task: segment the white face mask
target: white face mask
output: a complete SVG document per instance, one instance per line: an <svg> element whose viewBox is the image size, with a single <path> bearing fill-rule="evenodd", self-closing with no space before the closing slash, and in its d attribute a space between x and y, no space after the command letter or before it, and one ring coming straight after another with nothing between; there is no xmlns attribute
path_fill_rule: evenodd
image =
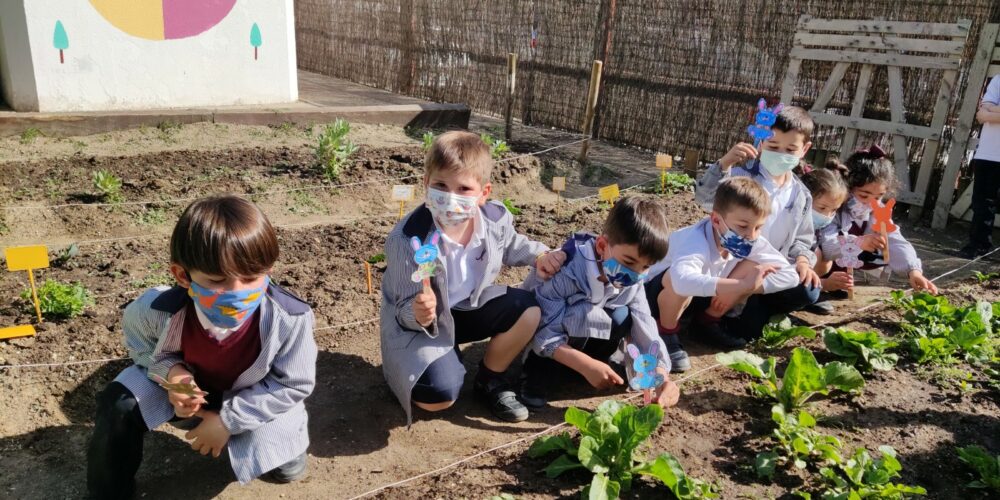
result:
<svg viewBox="0 0 1000 500"><path fill-rule="evenodd" d="M859 221L866 221L870 218L871 210L871 206L862 202L856 197L852 195L848 201L848 210L854 220Z"/></svg>
<svg viewBox="0 0 1000 500"><path fill-rule="evenodd" d="M463 196L428 187L425 204L431 212L435 220L442 226L452 226L460 224L470 219L478 208L479 196Z"/></svg>
<svg viewBox="0 0 1000 500"><path fill-rule="evenodd" d="M773 176L780 176L792 170L799 165L800 160L798 156L791 154L777 152L764 149L760 155L760 162L764 169Z"/></svg>

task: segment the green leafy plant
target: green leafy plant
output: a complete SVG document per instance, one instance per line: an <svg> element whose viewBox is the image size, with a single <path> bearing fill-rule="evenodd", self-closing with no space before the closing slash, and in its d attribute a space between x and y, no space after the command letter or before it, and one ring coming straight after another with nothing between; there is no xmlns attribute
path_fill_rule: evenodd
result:
<svg viewBox="0 0 1000 500"><path fill-rule="evenodd" d="M907 345L914 358L920 363L946 363L954 361L955 355L960 355L969 361L986 361L992 359L996 354L995 340L991 338L995 330L1000 324L997 317L998 305L985 302L979 302L965 306L957 306L950 304L947 298L924 293L917 293L910 297L894 296L893 303L903 310L905 322L900 325L907 339Z"/></svg>
<svg viewBox="0 0 1000 500"><path fill-rule="evenodd" d="M422 136L422 150L427 153L431 148L435 139L435 134L430 131L426 131Z"/></svg>
<svg viewBox="0 0 1000 500"><path fill-rule="evenodd" d="M772 410L772 419L777 427L771 434L777 445L770 451L759 453L755 461L755 469L759 477L772 478L777 467L790 464L799 469L804 469L811 464L819 465L839 463L843 460L840 453L841 442L835 437L821 434L814 430L816 423L815 417L802 410L798 415L786 413L782 405L773 405Z"/></svg>
<svg viewBox="0 0 1000 500"><path fill-rule="evenodd" d="M365 260L370 264L374 264L373 265L378 263L385 262L386 258L385 254L384 253L380 253L369 257Z"/></svg>
<svg viewBox="0 0 1000 500"><path fill-rule="evenodd" d="M20 143L25 145L32 143L40 136L44 136L43 132L39 128L30 127L21 132L20 138Z"/></svg>
<svg viewBox="0 0 1000 500"><path fill-rule="evenodd" d="M110 203L119 203L124 200L121 192L122 184L122 180L109 171L105 170L99 170L92 173L93 183L95 189L99 192L102 199Z"/></svg>
<svg viewBox="0 0 1000 500"><path fill-rule="evenodd" d="M851 458L839 464L821 469L820 474L824 483L818 498L825 500L883 499L888 500L902 499L912 495L926 495L926 490L922 487L891 482L898 477L902 468L894 449L888 446L880 446L881 458L873 459L867 449L858 449ZM799 492L800 496L807 499L813 498L809 493Z"/></svg>
<svg viewBox="0 0 1000 500"><path fill-rule="evenodd" d="M693 190L696 181L691 177L683 173L676 173L667 171L663 171L659 180L658 191L662 194L673 194Z"/></svg>
<svg viewBox="0 0 1000 500"><path fill-rule="evenodd" d="M481 140L489 146L491 157L495 160L500 158L504 154L510 151L509 145L505 141L495 138L491 135L485 132L480 135Z"/></svg>
<svg viewBox="0 0 1000 500"><path fill-rule="evenodd" d="M79 255L80 252L77 244L73 242L69 247L65 247L58 255L57 257L52 260L51 264L56 267L61 267L68 263L70 260Z"/></svg>
<svg viewBox="0 0 1000 500"><path fill-rule="evenodd" d="M718 362L736 371L750 375L759 381L751 384L752 391L759 397L769 398L781 404L786 412L791 412L805 405L809 399L818 394L825 395L829 393L831 387L846 392L859 392L864 385L864 380L856 368L838 361L820 365L810 350L801 347L793 349L789 362L779 383L775 367L777 359L770 357L766 360L745 351L736 351L717 354L716 358Z"/></svg>
<svg viewBox="0 0 1000 500"><path fill-rule="evenodd" d="M89 291L80 283L63 283L48 279L37 290L40 308L44 316L56 319L72 318L82 313L86 307L93 305L93 298ZM21 298L33 304L31 289L25 289L21 294Z"/></svg>
<svg viewBox="0 0 1000 500"><path fill-rule="evenodd" d="M899 343L884 338L876 331L859 332L845 329L826 328L823 333L823 339L827 350L841 358L847 363L852 365L864 372L875 370L889 371L898 363L898 355L887 352Z"/></svg>
<svg viewBox="0 0 1000 500"><path fill-rule="evenodd" d="M324 175L331 181L335 181L339 179L343 167L351 156L358 151L359 147L345 137L350 131L350 125L346 120L338 119L326 127L323 133L319 135L317 145L315 149L315 155L323 170Z"/></svg>
<svg viewBox="0 0 1000 500"><path fill-rule="evenodd" d="M660 480L680 499L717 498L715 486L687 476L677 460L666 452L650 461L643 461L636 450L655 430L662 422L664 410L658 405L649 405L641 408L613 401L605 401L592 413L572 407L565 412L565 421L579 430L581 437L578 445L568 433L543 437L536 440L528 451L530 457L540 457L555 452L563 453L545 468L546 476L554 478L568 471L585 468L593 473L592 481L583 491L583 498L597 499L618 498L619 494L630 490L634 477L644 475Z"/></svg>
<svg viewBox="0 0 1000 500"><path fill-rule="evenodd" d="M977 279L979 283L984 283L996 278L1000 277L1000 272L996 272L984 273L978 271L974 271L973 275Z"/></svg>
<svg viewBox="0 0 1000 500"><path fill-rule="evenodd" d="M805 326L793 327L790 317L784 316L778 321L772 321L765 325L759 342L770 348L779 348L784 346L790 340L797 337L812 339L816 337L816 330Z"/></svg>
<svg viewBox="0 0 1000 500"><path fill-rule="evenodd" d="M512 215L517 216L522 213L521 209L516 206L513 199L509 198L503 198L503 204L506 208Z"/></svg>
<svg viewBox="0 0 1000 500"><path fill-rule="evenodd" d="M957 450L960 460L970 466L977 474L979 478L967 484L968 487L979 489L992 489L993 491L1000 492L1000 455L994 456L990 455L986 450L979 446L972 445L962 448L957 448Z"/></svg>

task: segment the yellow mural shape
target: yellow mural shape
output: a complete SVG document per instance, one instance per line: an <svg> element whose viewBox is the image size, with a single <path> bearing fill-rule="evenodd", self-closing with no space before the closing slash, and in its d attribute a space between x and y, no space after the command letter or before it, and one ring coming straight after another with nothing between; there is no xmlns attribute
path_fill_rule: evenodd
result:
<svg viewBox="0 0 1000 500"><path fill-rule="evenodd" d="M165 31L163 0L90 0L90 2L97 11L112 24L126 33L139 37L152 40L165 40Z"/></svg>

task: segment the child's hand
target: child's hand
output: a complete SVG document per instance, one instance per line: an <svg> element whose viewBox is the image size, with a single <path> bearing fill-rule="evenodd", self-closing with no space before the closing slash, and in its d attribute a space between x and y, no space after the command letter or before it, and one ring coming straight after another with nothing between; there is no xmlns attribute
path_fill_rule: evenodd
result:
<svg viewBox="0 0 1000 500"><path fill-rule="evenodd" d="M857 242L861 249L865 251L872 252L884 250L887 244L880 234L871 233L860 237Z"/></svg>
<svg viewBox="0 0 1000 500"><path fill-rule="evenodd" d="M566 253L560 250L543 253L536 261L536 270L537 274L541 279L546 280L550 279L553 275L559 271L566 260Z"/></svg>
<svg viewBox="0 0 1000 500"><path fill-rule="evenodd" d="M935 284L924 276L920 270L912 270L909 274L909 282L914 291L927 291L935 295L939 292Z"/></svg>
<svg viewBox="0 0 1000 500"><path fill-rule="evenodd" d="M822 283L821 279L807 260L799 260L796 265L796 272L798 273L801 283L812 288L821 287Z"/></svg>
<svg viewBox="0 0 1000 500"><path fill-rule="evenodd" d="M824 291L830 291L847 290L852 289L854 285L853 278L851 275L843 271L838 271L831 274L830 277L822 280L823 284L822 286Z"/></svg>
<svg viewBox="0 0 1000 500"><path fill-rule="evenodd" d="M202 422L194 429L185 434L185 439L191 440L191 448L206 456L210 451L214 457L219 457L222 450L230 438L230 434L223 424L218 413L211 411L199 411L196 415L202 418Z"/></svg>
<svg viewBox="0 0 1000 500"><path fill-rule="evenodd" d="M668 378L667 378L663 385L657 388L655 397L653 402L665 407L670 407L675 405L679 402L680 391L679 386L674 382Z"/></svg>
<svg viewBox="0 0 1000 500"><path fill-rule="evenodd" d="M592 386L598 389L606 389L614 386L623 384L623 379L607 364L601 361L593 360L584 371L583 375Z"/></svg>
<svg viewBox="0 0 1000 500"><path fill-rule="evenodd" d="M752 272L742 280L743 286L746 293L752 293L761 288L764 280L768 275L776 271L778 269L773 265L757 265Z"/></svg>
<svg viewBox="0 0 1000 500"><path fill-rule="evenodd" d="M175 411L175 415L181 418L189 418L195 415L206 402L203 396L196 396L188 395L172 391L168 391L168 399L173 406ZM182 364L176 364L169 370L167 380L170 383L175 383L194 384L193 375Z"/></svg>
<svg viewBox="0 0 1000 500"><path fill-rule="evenodd" d="M437 304L436 297L432 290L425 281L425 285L421 293L417 294L413 303L413 309L416 320L422 326L426 327L430 326L436 317L436 308Z"/></svg>
<svg viewBox="0 0 1000 500"><path fill-rule="evenodd" d="M734 165L756 158L758 153L752 144L741 142L733 146L719 161L720 167L724 170L728 170Z"/></svg>

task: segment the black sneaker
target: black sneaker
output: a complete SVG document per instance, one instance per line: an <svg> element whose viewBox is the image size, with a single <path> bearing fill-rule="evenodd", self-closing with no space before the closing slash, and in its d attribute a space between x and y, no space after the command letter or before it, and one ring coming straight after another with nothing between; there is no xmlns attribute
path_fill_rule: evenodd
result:
<svg viewBox="0 0 1000 500"><path fill-rule="evenodd" d="M958 252L958 256L965 259L969 260L973 260L982 255L986 254L991 250L988 246L969 244L964 247Z"/></svg>
<svg viewBox="0 0 1000 500"><path fill-rule="evenodd" d="M809 305L805 307L805 311L820 315L830 315L835 312L835 308L832 303L827 300L821 300Z"/></svg>
<svg viewBox="0 0 1000 500"><path fill-rule="evenodd" d="M715 347L729 350L742 348L746 346L747 342L745 339L727 332L721 321L714 323L706 324L699 322L694 322L692 326L694 335L698 340Z"/></svg>
<svg viewBox="0 0 1000 500"><path fill-rule="evenodd" d="M682 373L690 370L691 365L688 353L684 350L677 334L663 334L661 337L666 345L671 365L671 373Z"/></svg>
<svg viewBox="0 0 1000 500"><path fill-rule="evenodd" d="M532 410L536 410L544 408L548 406L548 401L545 392L536 383L532 383L526 378L522 381L520 394L518 398L523 405Z"/></svg>
<svg viewBox="0 0 1000 500"><path fill-rule="evenodd" d="M489 406L493 414L500 419L509 422L520 422L526 420L529 416L529 409L517 399L517 395L501 377L493 377L488 381L484 382L479 380L473 385L476 396Z"/></svg>

